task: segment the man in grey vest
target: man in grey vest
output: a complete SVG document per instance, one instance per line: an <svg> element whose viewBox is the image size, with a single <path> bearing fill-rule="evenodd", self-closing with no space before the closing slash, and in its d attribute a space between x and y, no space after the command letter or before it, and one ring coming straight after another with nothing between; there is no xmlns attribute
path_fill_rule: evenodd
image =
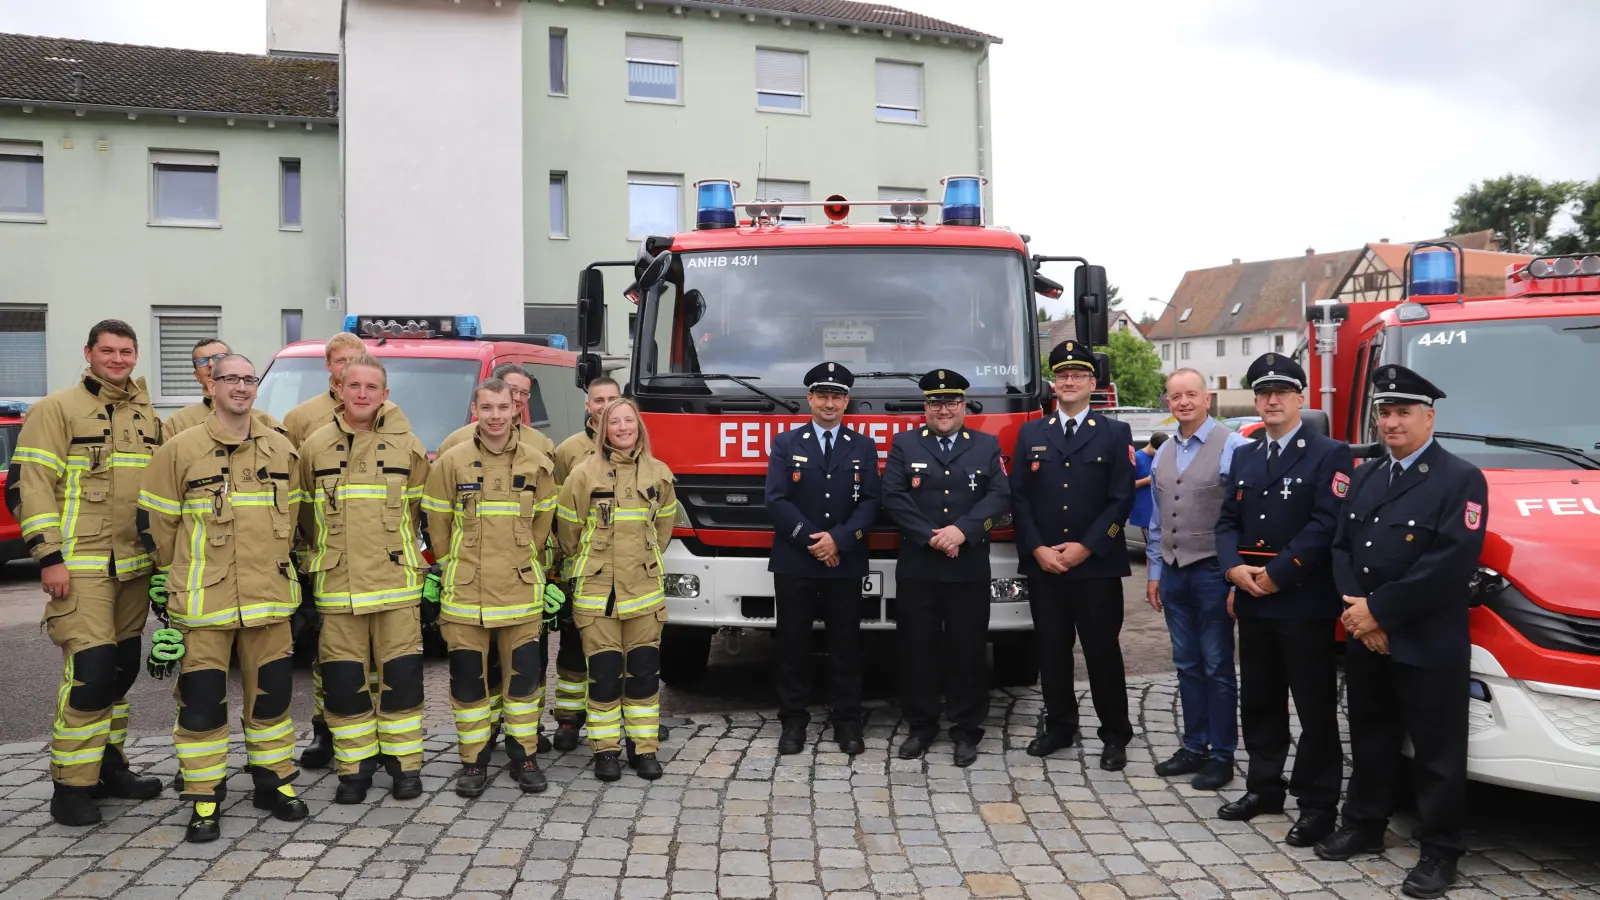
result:
<svg viewBox="0 0 1600 900"><path fill-rule="evenodd" d="M1226 606L1230 588L1217 560L1215 531L1228 488L1228 478L1235 449L1251 443L1208 416L1211 400L1204 375L1193 369L1180 367L1169 376L1166 387L1168 404L1179 426L1175 435L1158 450L1152 465L1154 501L1147 542L1148 572L1147 597L1153 608L1164 613L1170 635L1183 717L1182 745L1172 757L1154 767L1157 774L1166 777L1194 774L1193 787L1216 791L1234 779L1233 757L1237 746L1237 694L1233 621Z"/></svg>

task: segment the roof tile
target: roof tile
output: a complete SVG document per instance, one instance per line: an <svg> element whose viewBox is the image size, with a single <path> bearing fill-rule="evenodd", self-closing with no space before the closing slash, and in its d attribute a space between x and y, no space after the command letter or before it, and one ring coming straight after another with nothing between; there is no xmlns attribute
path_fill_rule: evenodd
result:
<svg viewBox="0 0 1600 900"><path fill-rule="evenodd" d="M798 16L840 20L864 25L949 34L998 43L1000 38L939 19L880 3L858 2L851 0L713 0L704 5L775 14L789 13Z"/></svg>

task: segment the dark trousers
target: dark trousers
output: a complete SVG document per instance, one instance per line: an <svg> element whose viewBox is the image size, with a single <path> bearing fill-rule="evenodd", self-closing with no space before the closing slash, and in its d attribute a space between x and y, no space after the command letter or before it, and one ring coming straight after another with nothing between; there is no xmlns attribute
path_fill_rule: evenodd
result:
<svg viewBox="0 0 1600 900"><path fill-rule="evenodd" d="M938 732L942 692L944 712L950 722L950 739L974 742L981 740L988 709L987 672L987 633L990 617L990 592L988 582L945 582L897 579L897 637L899 645L902 705L911 733L930 739Z"/></svg>
<svg viewBox="0 0 1600 900"><path fill-rule="evenodd" d="M814 619L821 618L826 629L830 722L862 722L860 629L862 580L858 578L812 579L775 573L776 635L776 687L780 708L780 720L785 727L807 725L811 718L806 708L811 698L811 669L810 652Z"/></svg>
<svg viewBox="0 0 1600 900"><path fill-rule="evenodd" d="M1249 759L1246 784L1247 791L1271 797L1283 797L1286 788L1282 777L1290 747L1289 697L1293 698L1303 730L1292 775L1286 790L1298 799L1301 810L1337 808L1342 772L1342 754L1337 717L1338 693L1334 618L1287 619L1267 618L1241 618L1238 623L1240 671L1239 682L1242 734Z"/></svg>
<svg viewBox="0 0 1600 900"><path fill-rule="evenodd" d="M1048 574L1029 577L1029 601L1039 648L1041 685L1046 707L1046 728L1052 731L1077 732L1078 712L1075 692L1073 647L1076 639L1082 641L1094 709L1101 723L1097 734L1104 743L1125 746L1132 738L1124 667L1119 638L1124 616L1121 578L1071 580Z"/></svg>
<svg viewBox="0 0 1600 900"><path fill-rule="evenodd" d="M1469 668L1465 659L1459 665L1426 668L1395 662L1391 657L1372 653L1352 640L1347 648L1346 671L1352 766L1343 814L1347 825L1383 829L1392 810L1395 769L1405 735L1412 739L1414 781L1420 822L1416 835L1423 853L1454 858L1465 853L1462 828L1465 816Z"/></svg>

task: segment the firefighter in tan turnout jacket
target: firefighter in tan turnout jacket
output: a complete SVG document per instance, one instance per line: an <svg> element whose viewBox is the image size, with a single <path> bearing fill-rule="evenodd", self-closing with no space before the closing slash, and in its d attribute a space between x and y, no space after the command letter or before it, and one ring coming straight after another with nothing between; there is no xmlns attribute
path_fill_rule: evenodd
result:
<svg viewBox="0 0 1600 900"><path fill-rule="evenodd" d="M201 401L182 408L162 421L163 439L169 440L186 430L203 422L211 413L214 404L212 380L213 368L216 362L231 354L231 349L224 341L208 338L197 342L191 351L191 359L194 370L194 376L204 395ZM269 429L283 431L283 425L263 409L251 408L250 415Z"/></svg>
<svg viewBox="0 0 1600 900"><path fill-rule="evenodd" d="M125 698L143 660L140 639L146 619L151 560L139 541L134 523L139 479L161 439L161 429L142 380L131 377L138 357L134 330L119 320L104 320L91 329L84 353L89 367L78 383L48 395L28 411L9 469L6 498L32 556L39 564L46 601L43 618L51 640L63 650L64 664L51 740L52 816L62 825L86 825L102 821L94 797L151 798L161 792L159 779L132 775L123 752L129 709Z"/></svg>
<svg viewBox="0 0 1600 900"><path fill-rule="evenodd" d="M650 453L648 437L633 401L624 399L611 403L598 419L602 424L598 449L567 477L558 502L556 527L562 553L573 560L573 610L585 651L589 676L587 727L595 755L595 776L604 782L620 779L620 751L624 729L629 739L629 763L643 779L659 779L663 770L656 756L659 731L659 643L665 618L661 555L670 538L677 507L671 471Z"/></svg>
<svg viewBox="0 0 1600 900"><path fill-rule="evenodd" d="M287 822L304 818L309 811L290 785L298 773L292 760L296 735L289 714L293 680L292 642L289 618L299 604L299 584L291 559L301 491L294 484L297 456L289 439L251 415L258 384L253 365L243 356L229 355L214 363L215 409L205 420L168 442L153 457L140 490L138 518L145 543L166 578L150 592L156 615L170 627L157 632L150 662L151 675L161 679L176 669L174 742L183 782L183 797L195 803L185 839L198 843L220 838L220 787L227 776L228 728L227 682L231 658L237 649L243 684L242 722L250 770L255 784L254 805Z"/></svg>
<svg viewBox="0 0 1600 900"><path fill-rule="evenodd" d="M428 470L427 454L401 410L387 399L386 373L380 361L363 355L344 368L340 389L342 401L331 422L310 435L300 447L299 486L306 496L299 515L309 544L304 557L322 619L318 656L327 725L331 733L339 781L335 802L362 803L380 761L393 777L392 795L403 800L421 794L423 676L419 605L428 565L422 556L419 506ZM381 689L376 695L369 689L369 672L377 672Z"/></svg>
<svg viewBox="0 0 1600 900"><path fill-rule="evenodd" d="M477 420L473 437L439 456L432 468L422 502L440 573L430 575L424 594L424 617L438 616L449 653L451 703L463 766L455 790L460 796L479 797L487 787L491 726L491 695L502 696L509 772L525 793L543 792L548 782L536 763L542 666L540 647L546 610L545 543L550 534L557 493L550 460L530 438L533 429L519 424L520 408L505 381L493 377L475 387L473 406ZM500 658L500 680L486 681L491 651ZM559 609L560 591L548 585L554 607Z"/></svg>

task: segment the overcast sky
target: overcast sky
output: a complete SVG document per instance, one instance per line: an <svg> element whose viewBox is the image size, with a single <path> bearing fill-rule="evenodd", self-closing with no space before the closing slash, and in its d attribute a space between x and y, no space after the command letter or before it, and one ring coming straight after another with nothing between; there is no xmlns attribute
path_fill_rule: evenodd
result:
<svg viewBox="0 0 1600 900"><path fill-rule="evenodd" d="M1036 252L1085 256L1104 265L1125 296L1154 313L1170 296L1185 270L1246 261L1352 248L1386 237L1397 241L1438 236L1447 225L1452 199L1474 181L1515 171L1552 179L1600 177L1600 122L1593 94L1600 80L1600 5L1596 0L1146 0L1111 3L1095 0L900 0L896 4L1003 37L991 55L997 221L1032 235ZM264 50L264 0L0 0L0 30L252 53Z"/></svg>

